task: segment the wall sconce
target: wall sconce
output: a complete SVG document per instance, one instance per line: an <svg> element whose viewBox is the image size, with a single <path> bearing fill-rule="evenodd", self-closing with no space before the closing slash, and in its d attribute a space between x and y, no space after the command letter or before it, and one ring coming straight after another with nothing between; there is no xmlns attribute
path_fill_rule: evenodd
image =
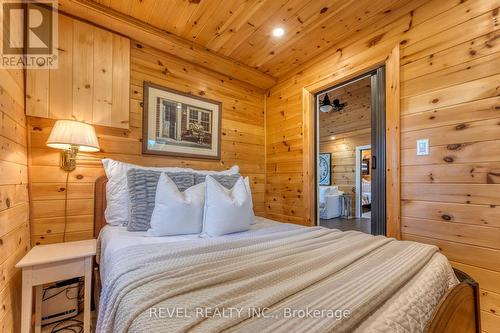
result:
<svg viewBox="0 0 500 333"><path fill-rule="evenodd" d="M100 151L99 143L93 126L76 120L57 120L46 143L46 146L57 149L62 149L61 156L60 167L66 171L72 171L76 168L77 152L96 152Z"/></svg>

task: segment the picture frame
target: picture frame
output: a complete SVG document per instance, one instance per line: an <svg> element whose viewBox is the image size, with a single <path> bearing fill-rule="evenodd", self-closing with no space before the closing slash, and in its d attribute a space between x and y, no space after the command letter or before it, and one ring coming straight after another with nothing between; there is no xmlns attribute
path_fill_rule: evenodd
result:
<svg viewBox="0 0 500 333"><path fill-rule="evenodd" d="M331 153L320 153L319 156L319 185L322 186L330 186L331 184Z"/></svg>
<svg viewBox="0 0 500 333"><path fill-rule="evenodd" d="M143 85L143 127L142 154L165 155L182 157L220 160L222 106L221 102L198 96L192 95L145 81Z"/></svg>
<svg viewBox="0 0 500 333"><path fill-rule="evenodd" d="M366 158L364 158L363 160L362 158L361 167L362 175L370 175L370 159Z"/></svg>

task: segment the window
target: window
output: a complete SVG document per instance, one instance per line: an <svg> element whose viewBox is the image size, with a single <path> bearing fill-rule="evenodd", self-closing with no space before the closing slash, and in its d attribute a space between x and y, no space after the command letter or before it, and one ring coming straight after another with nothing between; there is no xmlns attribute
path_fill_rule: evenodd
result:
<svg viewBox="0 0 500 333"><path fill-rule="evenodd" d="M188 107L189 113L188 121L189 125L196 123L202 125L204 131L210 133L211 131L211 111L196 109Z"/></svg>
<svg viewBox="0 0 500 333"><path fill-rule="evenodd" d="M200 122L204 128L204 129L206 132L210 132L210 114L207 112L202 112L201 115L201 120Z"/></svg>

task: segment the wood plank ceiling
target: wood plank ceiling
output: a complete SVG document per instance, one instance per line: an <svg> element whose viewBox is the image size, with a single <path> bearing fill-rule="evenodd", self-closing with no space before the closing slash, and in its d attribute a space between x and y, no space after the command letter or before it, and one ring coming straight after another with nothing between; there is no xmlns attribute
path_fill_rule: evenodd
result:
<svg viewBox="0 0 500 333"><path fill-rule="evenodd" d="M224 57L229 58L277 78L285 75L328 48L334 48L336 43L346 38L353 33L368 28L387 14L407 4L411 0L387 0L383 1L363 0L168 0L135 0L131 1L113 0L92 0L94 4L113 12L128 16L196 44ZM276 27L284 27L285 35L280 38L272 36L272 30Z"/></svg>

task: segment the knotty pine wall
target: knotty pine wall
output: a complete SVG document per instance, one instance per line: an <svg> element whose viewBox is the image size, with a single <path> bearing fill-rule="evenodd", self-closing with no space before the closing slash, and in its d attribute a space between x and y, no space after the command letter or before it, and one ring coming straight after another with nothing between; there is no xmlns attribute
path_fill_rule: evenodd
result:
<svg viewBox="0 0 500 333"><path fill-rule="evenodd" d="M58 66L54 69L27 69L26 104L26 115L40 117L56 119L75 119L93 124L128 129L129 125L130 49L130 39L64 15L58 15L58 27L59 31L57 40L58 56Z"/></svg>
<svg viewBox="0 0 500 333"><path fill-rule="evenodd" d="M353 198L352 207L353 216L355 216L356 208L356 202L355 198L356 192L356 179L355 175L356 159L356 147L371 144L371 128L366 128L337 135L335 140L326 141L320 142L320 153L332 153L331 166L331 173L332 185L337 185L339 189L347 194L352 194Z"/></svg>
<svg viewBox="0 0 500 333"><path fill-rule="evenodd" d="M250 176L255 210L257 215L264 215L264 175L265 171L264 138L264 92L254 87L195 65L147 46L131 41L130 88L130 130L99 126L96 127L102 152L88 156L108 157L127 162L151 166L181 166L199 169L226 169L237 163L243 175ZM76 170L69 174L69 186L65 187L66 173L59 168L59 151L45 147L45 143L55 120L30 116L28 120L29 148L31 155L30 169L32 236L32 244L39 244L61 242L63 238L64 220L64 197L68 196L68 220L66 241L91 238L93 233L93 216L94 182L97 177L104 174L100 161L78 161ZM222 140L220 161L141 155L143 81L149 81L167 87L222 102Z"/></svg>
<svg viewBox="0 0 500 333"><path fill-rule="evenodd" d="M470 274L479 281L481 289L483 328L484 332L499 332L500 321L500 176L500 74L499 1L484 0L466 1L452 0L428 1L418 0L412 4L419 6L414 10L404 13L394 21L384 21L368 30L360 30L319 57L304 65L301 71L282 79L271 91L266 101L266 135L267 155L266 212L268 217L284 221L306 224L303 191L308 190L303 181L303 159L302 134L307 124L303 124L302 88L326 77L358 68L372 60L375 55L385 54L399 43L401 51L401 157L402 234L403 238L437 245L456 267ZM430 156L415 156L416 138L430 138Z"/></svg>
<svg viewBox="0 0 500 333"><path fill-rule="evenodd" d="M29 218L28 181L26 119L24 113L24 79L23 70L14 70L0 69L0 332L14 332L20 330L19 321L21 310L21 271L13 266L25 255L30 247Z"/></svg>

